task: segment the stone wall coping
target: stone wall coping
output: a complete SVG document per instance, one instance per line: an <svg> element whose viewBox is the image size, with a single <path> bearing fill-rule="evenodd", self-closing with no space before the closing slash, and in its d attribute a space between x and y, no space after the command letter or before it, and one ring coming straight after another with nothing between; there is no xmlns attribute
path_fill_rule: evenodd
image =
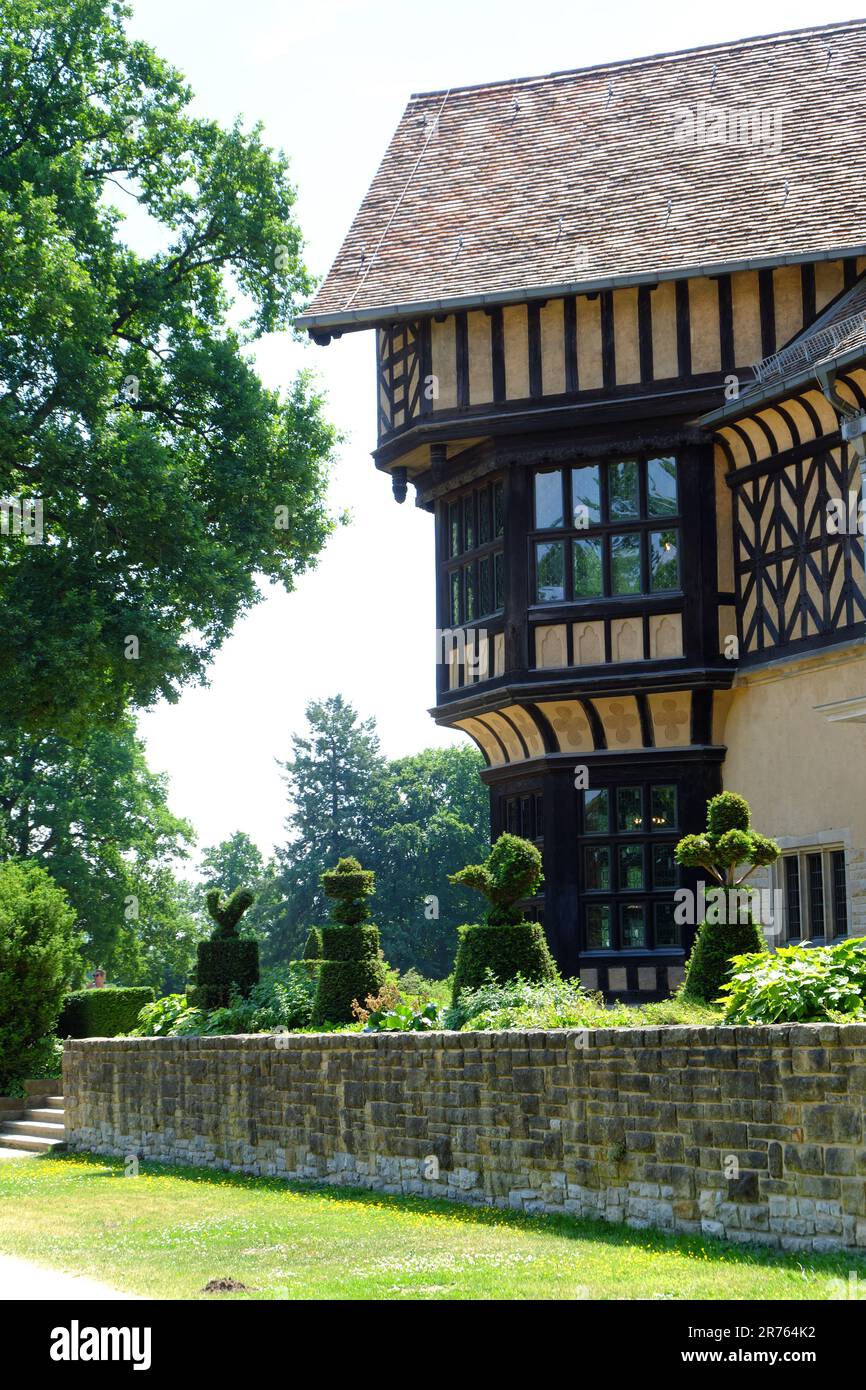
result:
<svg viewBox="0 0 866 1390"><path fill-rule="evenodd" d="M866 1024L787 1023L755 1026L729 1025L671 1025L648 1028L579 1028L458 1032L439 1030L423 1033L260 1033L244 1035L194 1035L179 1037L133 1037L64 1039L64 1050L75 1051L107 1046L125 1051L161 1049L176 1051L227 1050L255 1050L273 1045L274 1038L280 1038L280 1051L331 1050L359 1047L367 1050L398 1049L541 1048L566 1044L578 1037L588 1039L581 1047L641 1049L685 1044L693 1047L818 1046L833 1044L866 1046Z"/></svg>

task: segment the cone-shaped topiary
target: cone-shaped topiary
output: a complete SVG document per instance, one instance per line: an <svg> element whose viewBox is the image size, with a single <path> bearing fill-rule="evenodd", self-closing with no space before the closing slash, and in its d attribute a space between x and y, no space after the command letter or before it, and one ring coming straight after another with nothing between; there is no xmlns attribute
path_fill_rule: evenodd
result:
<svg viewBox="0 0 866 1390"><path fill-rule="evenodd" d="M256 896L247 888L237 888L226 899L216 887L206 893L206 906L215 926L211 939L198 943L196 976L194 985L190 992L190 1001L195 1007L206 1009L225 1007L234 993L245 997L259 980L259 947L256 941L238 937L237 926L244 913L254 902Z"/></svg>
<svg viewBox="0 0 866 1390"><path fill-rule="evenodd" d="M305 945L302 958L306 960L318 960L322 958L322 942L320 929L316 927L311 927Z"/></svg>
<svg viewBox="0 0 866 1390"><path fill-rule="evenodd" d="M379 958L379 929L367 920L369 915L368 898L373 893L375 874L371 871L365 871L353 856L338 860L336 868L323 872L320 880L325 893L331 900L331 923L321 929L322 956L312 1019L314 1025L353 1021L352 1004L355 999L362 1004L368 995L377 995L385 982L384 966Z"/></svg>
<svg viewBox="0 0 866 1390"><path fill-rule="evenodd" d="M557 973L541 924L527 921L518 901L535 894L543 879L541 854L531 841L504 832L498 839L484 864L469 866L448 877L450 882L471 887L482 893L491 904L485 923L466 925L458 929L460 937L453 986L453 1000L455 1004L461 989L480 987L485 981L488 969L500 983L519 975L528 980L551 978Z"/></svg>
<svg viewBox="0 0 866 1390"><path fill-rule="evenodd" d="M736 793L724 792L711 799L707 807L707 830L703 834L686 836L676 845L675 856L680 865L705 870L719 886L709 903L704 921L700 923L686 969L685 993L708 1002L715 1002L730 972L732 958L741 954L765 951L766 947L760 926L753 919L742 885L755 868L772 864L780 855L779 846L772 840L750 829L751 812L747 801ZM750 865L738 878L739 865Z"/></svg>

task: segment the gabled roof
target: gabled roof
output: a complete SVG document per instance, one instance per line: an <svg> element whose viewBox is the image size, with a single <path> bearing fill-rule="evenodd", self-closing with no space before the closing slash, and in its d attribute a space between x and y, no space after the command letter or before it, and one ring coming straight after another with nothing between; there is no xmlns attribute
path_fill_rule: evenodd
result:
<svg viewBox="0 0 866 1390"><path fill-rule="evenodd" d="M861 20L639 60L413 96L330 272L301 324L315 329L350 328L392 317L731 269L866 252L864 181L866 138L866 21ZM705 135L730 138L735 120L754 132L755 112L762 123L757 143L709 143Z"/></svg>
<svg viewBox="0 0 866 1390"><path fill-rule="evenodd" d="M827 365L839 370L866 357L866 272L849 289L840 295L809 325L780 350L756 364L754 379L742 384L738 398L700 418L703 425L716 425L739 417L817 381L816 368Z"/></svg>

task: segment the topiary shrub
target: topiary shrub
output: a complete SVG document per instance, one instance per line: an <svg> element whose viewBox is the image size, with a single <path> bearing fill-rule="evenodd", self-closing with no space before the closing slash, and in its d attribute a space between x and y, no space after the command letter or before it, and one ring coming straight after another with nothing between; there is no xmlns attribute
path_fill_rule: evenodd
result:
<svg viewBox="0 0 866 1390"><path fill-rule="evenodd" d="M321 930L316 927L311 927L306 941L302 957L305 960L317 960L321 959L323 955Z"/></svg>
<svg viewBox="0 0 866 1390"><path fill-rule="evenodd" d="M121 987L105 986L71 992L66 995L57 1027L57 1036L63 1038L113 1037L129 1033L138 1026L140 1009L154 1001L154 990L150 987Z"/></svg>
<svg viewBox="0 0 866 1390"><path fill-rule="evenodd" d="M255 896L249 889L238 888L226 899L215 887L206 893L207 910L216 925L210 940L198 943L195 983L189 993L190 1004L197 1008L210 1009L227 1006L232 996L245 997L259 980L259 949L257 941L238 937L237 926L243 914L253 903Z"/></svg>
<svg viewBox="0 0 866 1390"><path fill-rule="evenodd" d="M75 914L65 893L45 870L31 862L21 863L10 861L0 865L0 1094L21 1093L22 1079L31 1075L53 1039L67 983L78 962L80 936L75 927Z"/></svg>
<svg viewBox="0 0 866 1390"><path fill-rule="evenodd" d="M321 875L321 883L325 893L331 900L331 923L321 929L322 959L319 966L317 988L312 1020L314 1026L353 1021L352 1003L377 995L385 982L385 969L379 957L379 929L365 920L369 917L368 899L374 890L374 872L363 870L358 860L353 857L340 858L335 869L328 870Z"/></svg>
<svg viewBox="0 0 866 1390"><path fill-rule="evenodd" d="M475 989L484 984L489 970L497 981L503 983L519 975L528 980L541 980L555 977L556 968L540 924L526 920L518 901L535 893L543 880L541 856L536 846L526 839L506 833L500 836L484 864L468 866L448 878L450 882L475 888L487 898L491 906L485 924L470 924L459 928L459 943L454 976L452 999L455 1004L462 989Z"/></svg>
<svg viewBox="0 0 866 1390"><path fill-rule="evenodd" d="M686 968L684 994L710 1003L717 1001L723 985L730 976L734 957L765 951L766 947L760 926L753 918L741 886L755 868L772 864L780 855L779 845L750 828L751 811L747 801L736 793L724 792L711 799L707 807L707 830L704 834L685 836L675 848L676 860L685 867L699 868L711 875L718 885L697 934ZM750 866L738 879L737 872L742 863Z"/></svg>

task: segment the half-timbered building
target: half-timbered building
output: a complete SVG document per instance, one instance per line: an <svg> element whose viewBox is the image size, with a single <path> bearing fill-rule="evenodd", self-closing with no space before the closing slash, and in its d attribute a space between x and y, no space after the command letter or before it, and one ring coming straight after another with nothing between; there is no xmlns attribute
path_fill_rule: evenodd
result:
<svg viewBox="0 0 866 1390"><path fill-rule="evenodd" d="M866 587L860 477L866 397L866 219L863 198L866 24L861 21L635 61L413 96L335 262L302 324L319 343L365 328L375 335L378 442L373 457L402 502L409 488L434 519L439 634L435 720L466 733L484 753L494 835L507 828L543 847L546 888L536 906L561 967L613 995L658 996L680 981L693 930L677 921L673 894L682 881L672 851L681 834L703 828L706 799L724 786L748 797L759 829L779 839L784 854L768 885L779 890L776 939L828 940L866 927L866 800L862 793L862 732L849 725L866 722Z"/></svg>

